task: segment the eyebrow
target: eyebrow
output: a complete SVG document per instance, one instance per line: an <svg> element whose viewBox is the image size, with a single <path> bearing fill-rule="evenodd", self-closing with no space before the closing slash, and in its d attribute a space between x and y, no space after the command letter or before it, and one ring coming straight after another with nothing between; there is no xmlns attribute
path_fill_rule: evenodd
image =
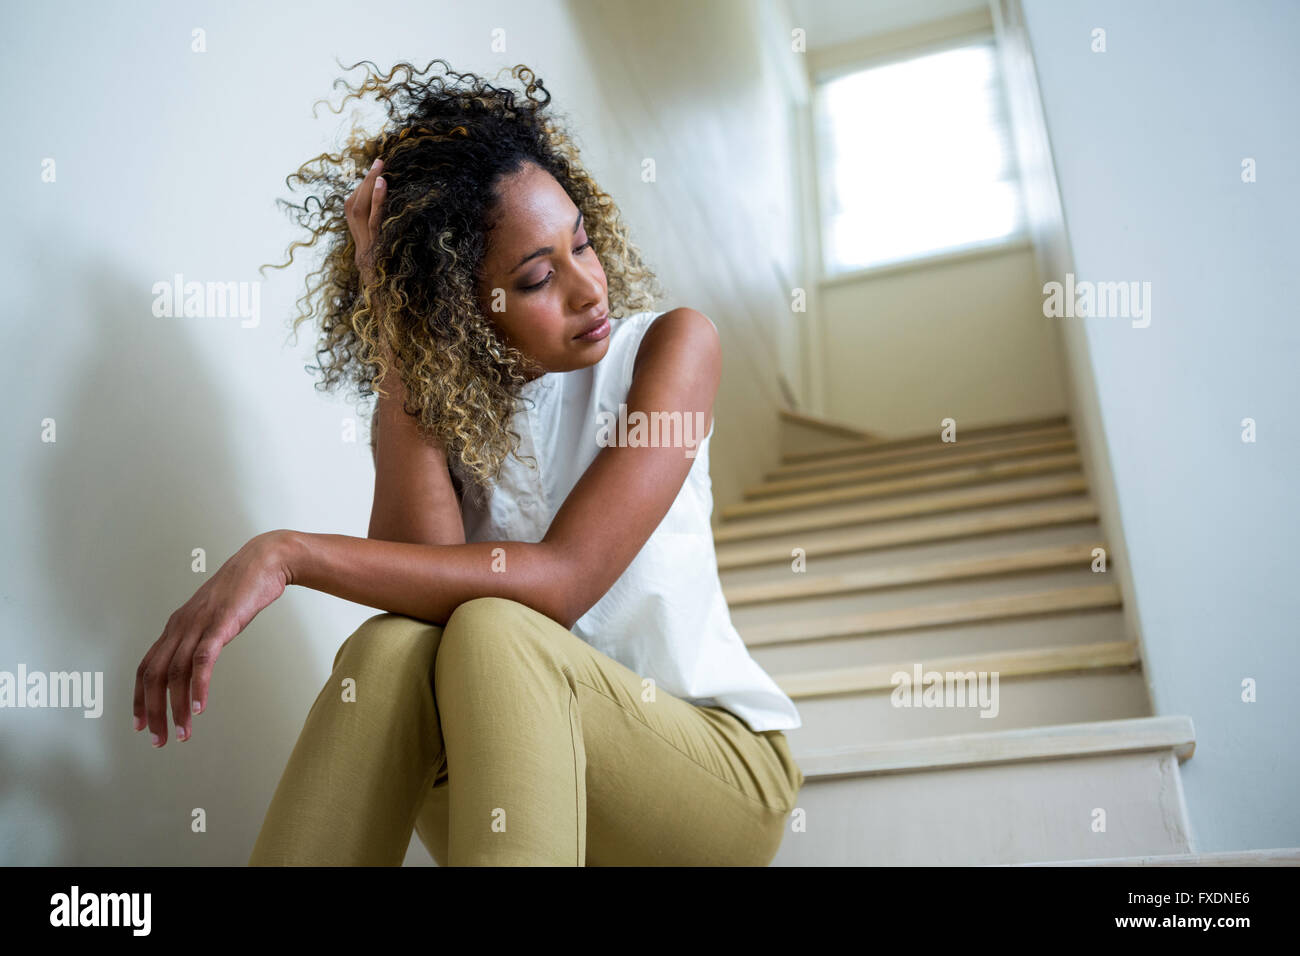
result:
<svg viewBox="0 0 1300 956"><path fill-rule="evenodd" d="M512 274L529 261L537 257L550 254L554 251L554 247L550 246L546 246L538 249L521 259L518 264L509 271L507 275ZM583 218L583 214L580 209L578 215L574 223L573 232L576 235Z"/></svg>

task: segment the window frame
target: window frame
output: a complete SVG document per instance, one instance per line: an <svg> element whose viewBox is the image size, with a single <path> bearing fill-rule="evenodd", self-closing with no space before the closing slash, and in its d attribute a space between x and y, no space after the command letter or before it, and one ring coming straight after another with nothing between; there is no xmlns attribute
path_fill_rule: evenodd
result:
<svg viewBox="0 0 1300 956"><path fill-rule="evenodd" d="M829 270L828 210L829 188L825 175L827 167L824 142L818 134L818 103L823 85L849 75L930 55L986 43L993 45L997 73L998 99L1009 128L1011 121L1010 104L1000 55L998 38L992 27L987 26L900 48L894 48L816 69L810 78L809 126L812 136L812 164L815 190L818 258L817 269L820 283L831 285L872 276L1028 248L1030 239L1019 158L1012 148L1009 159L1015 171L1015 180L1021 195L1020 220L1017 229L1005 236L910 254L893 259L834 271Z"/></svg>

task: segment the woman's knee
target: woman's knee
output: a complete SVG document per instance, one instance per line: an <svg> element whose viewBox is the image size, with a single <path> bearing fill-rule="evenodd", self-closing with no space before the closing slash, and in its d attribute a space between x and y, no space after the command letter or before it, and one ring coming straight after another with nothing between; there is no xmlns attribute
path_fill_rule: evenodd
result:
<svg viewBox="0 0 1300 956"><path fill-rule="evenodd" d="M475 661L488 663L496 673L504 667L521 666L540 657L563 664L561 651L548 636L548 623L559 626L528 606L510 599L495 597L483 597L464 602L455 608L443 628L437 663L439 669L457 669Z"/></svg>
<svg viewBox="0 0 1300 956"><path fill-rule="evenodd" d="M522 603L507 598L487 596L472 599L462 603L454 608L446 623L446 628L452 630L466 629L473 630L493 629L499 620L537 613Z"/></svg>
<svg viewBox="0 0 1300 956"><path fill-rule="evenodd" d="M455 608L444 626L444 646L467 639L477 644L482 644L519 632L519 621L536 612L522 604L509 599L496 597L480 597L464 602Z"/></svg>
<svg viewBox="0 0 1300 956"><path fill-rule="evenodd" d="M413 669L427 673L435 658L442 629L436 625L398 614L384 613L373 616L362 623L341 645L334 658L333 669L338 670L341 666L350 671L367 671L389 674L399 674Z"/></svg>

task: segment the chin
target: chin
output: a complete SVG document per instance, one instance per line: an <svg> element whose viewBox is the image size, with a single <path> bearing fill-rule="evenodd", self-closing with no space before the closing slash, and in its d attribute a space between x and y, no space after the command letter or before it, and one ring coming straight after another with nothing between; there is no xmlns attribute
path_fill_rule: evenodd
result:
<svg viewBox="0 0 1300 956"><path fill-rule="evenodd" d="M608 335L598 343L591 351L593 357L589 356L590 361L585 362L583 367L589 367L597 363L602 360L609 350L609 346L610 336Z"/></svg>

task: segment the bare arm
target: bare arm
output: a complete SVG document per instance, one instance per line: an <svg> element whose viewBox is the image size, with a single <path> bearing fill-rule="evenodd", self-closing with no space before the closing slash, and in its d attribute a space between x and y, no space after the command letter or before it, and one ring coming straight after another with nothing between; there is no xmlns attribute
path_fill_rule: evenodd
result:
<svg viewBox="0 0 1300 956"><path fill-rule="evenodd" d="M457 606L478 597L503 597L528 605L569 628L602 597L625 570L670 508L695 460L674 447L603 447L559 510L543 541L443 544L367 539L331 534L284 532L284 563L290 583L321 590L350 601L436 623L444 623ZM703 413L706 433L722 369L716 329L702 313L682 307L660 317L647 332L637 357L627 401L627 411ZM384 434L380 434L379 454L382 461Z"/></svg>
<svg viewBox="0 0 1300 956"><path fill-rule="evenodd" d="M372 445L376 470L375 488L368 534L369 539L430 544L463 544L465 540L460 504L451 480L445 451L439 442L420 433L417 420L403 409L406 393L390 352L386 354L391 367L380 383L380 395L372 428Z"/></svg>
<svg viewBox="0 0 1300 956"><path fill-rule="evenodd" d="M137 668L133 705L137 730L149 726L155 747L166 742L168 696L179 738L190 739L192 714L206 710L211 674L221 650L292 583L310 587L365 605L443 624L458 605L479 597L503 597L529 606L569 628L616 582L668 511L696 459L679 447L604 447L572 490L541 542L434 543L277 530L256 536L220 567L170 619ZM647 332L638 353L626 405L630 412L682 412L700 420L706 434L721 370L717 331L704 315L686 308L661 315ZM416 505L394 504L377 491L378 507L371 526L382 534L436 540L451 530L448 504L424 525ZM411 441L404 453L426 468L404 476L397 467L385 482L416 497L438 487L438 452ZM401 418L381 418L377 464L400 462L401 437L386 446L390 431L401 435Z"/></svg>

